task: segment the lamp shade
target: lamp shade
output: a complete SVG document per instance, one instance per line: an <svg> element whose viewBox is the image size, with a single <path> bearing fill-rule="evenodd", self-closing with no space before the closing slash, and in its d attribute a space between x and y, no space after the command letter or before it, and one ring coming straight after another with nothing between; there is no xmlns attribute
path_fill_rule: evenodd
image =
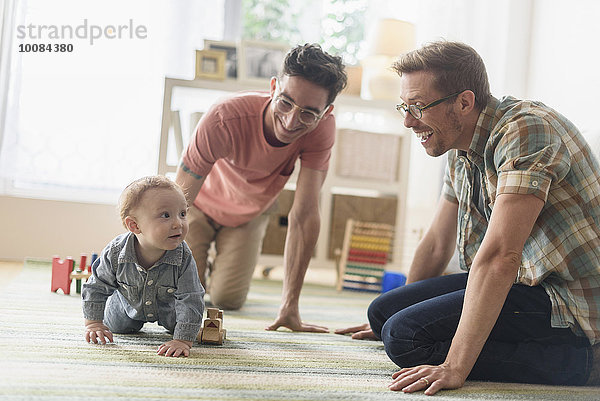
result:
<svg viewBox="0 0 600 401"><path fill-rule="evenodd" d="M396 73L391 70L390 66L401 54L413 50L415 46L415 29L413 24L395 19L380 19L368 38L368 54L361 62L363 69L361 92L361 97L365 99L377 99L398 100L400 93L400 81Z"/></svg>
<svg viewBox="0 0 600 401"><path fill-rule="evenodd" d="M369 55L384 55L396 58L403 53L414 49L415 45L415 29L413 24L408 22L395 19L381 19L376 25L369 42Z"/></svg>

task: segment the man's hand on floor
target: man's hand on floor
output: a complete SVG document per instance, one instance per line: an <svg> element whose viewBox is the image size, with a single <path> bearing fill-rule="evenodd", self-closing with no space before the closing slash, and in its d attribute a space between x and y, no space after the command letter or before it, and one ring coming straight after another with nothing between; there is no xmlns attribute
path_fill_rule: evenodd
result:
<svg viewBox="0 0 600 401"><path fill-rule="evenodd" d="M369 323L364 324L347 328L335 330L335 334L340 334L344 335L347 334L352 333L352 339L360 339L379 340L375 335L371 329Z"/></svg>
<svg viewBox="0 0 600 401"><path fill-rule="evenodd" d="M271 331L276 331L280 327L285 327L293 331L304 332L309 332L328 333L329 329L326 327L302 322L300 316L299 312L297 310L287 311L289 310L280 309L279 315L273 324L265 328L266 330Z"/></svg>

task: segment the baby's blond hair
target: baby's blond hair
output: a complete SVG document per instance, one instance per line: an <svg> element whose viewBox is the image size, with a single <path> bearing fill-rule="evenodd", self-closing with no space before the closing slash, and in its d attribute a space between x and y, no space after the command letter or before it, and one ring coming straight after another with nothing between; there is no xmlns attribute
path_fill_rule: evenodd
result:
<svg viewBox="0 0 600 401"><path fill-rule="evenodd" d="M143 177L132 182L124 189L119 198L118 207L118 211L123 225L127 228L125 221L126 217L131 215L132 211L139 206L143 195L147 190L154 189L171 189L180 193L185 198L184 192L180 186L166 177L156 175L158 176L149 176Z"/></svg>

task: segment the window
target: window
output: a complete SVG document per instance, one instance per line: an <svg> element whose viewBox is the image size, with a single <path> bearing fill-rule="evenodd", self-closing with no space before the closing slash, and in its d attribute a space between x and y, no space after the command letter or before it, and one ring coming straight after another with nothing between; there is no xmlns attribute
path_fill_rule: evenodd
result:
<svg viewBox="0 0 600 401"><path fill-rule="evenodd" d="M300 2L289 0L241 0L242 12L242 35L245 39L283 42L293 46L297 44L308 42L319 42L326 51L342 56L347 64L357 64L364 54L365 23L368 0L308 0Z"/></svg>
<svg viewBox="0 0 600 401"><path fill-rule="evenodd" d="M2 133L0 169L6 191L15 194L32 194L57 198L114 202L118 194L127 183L138 177L156 172L164 80L165 75L190 79L194 76L195 48L201 48L205 37L214 37L223 30L223 0L214 2L141 0L124 2L113 0L94 3L71 0L28 0L17 2L11 31L10 64L5 120ZM72 51L55 49L56 44L72 45ZM41 51L41 45L50 45L54 51Z"/></svg>

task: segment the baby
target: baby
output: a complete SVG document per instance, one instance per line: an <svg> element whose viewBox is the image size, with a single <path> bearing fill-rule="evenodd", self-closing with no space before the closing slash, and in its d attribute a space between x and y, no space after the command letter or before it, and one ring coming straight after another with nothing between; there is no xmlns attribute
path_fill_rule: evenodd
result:
<svg viewBox="0 0 600 401"><path fill-rule="evenodd" d="M82 292L86 342L105 344L113 339L112 333L134 333L139 331L145 322L157 322L173 334L173 339L159 346L157 354L168 356L188 356L201 326L204 307L204 289L200 283L195 262L184 239L188 231L186 215L188 206L183 191L177 184L162 176L152 176L139 179L128 185L120 196L118 208L122 222L129 232L118 236L109 243L92 266L92 275L83 288Z"/></svg>

